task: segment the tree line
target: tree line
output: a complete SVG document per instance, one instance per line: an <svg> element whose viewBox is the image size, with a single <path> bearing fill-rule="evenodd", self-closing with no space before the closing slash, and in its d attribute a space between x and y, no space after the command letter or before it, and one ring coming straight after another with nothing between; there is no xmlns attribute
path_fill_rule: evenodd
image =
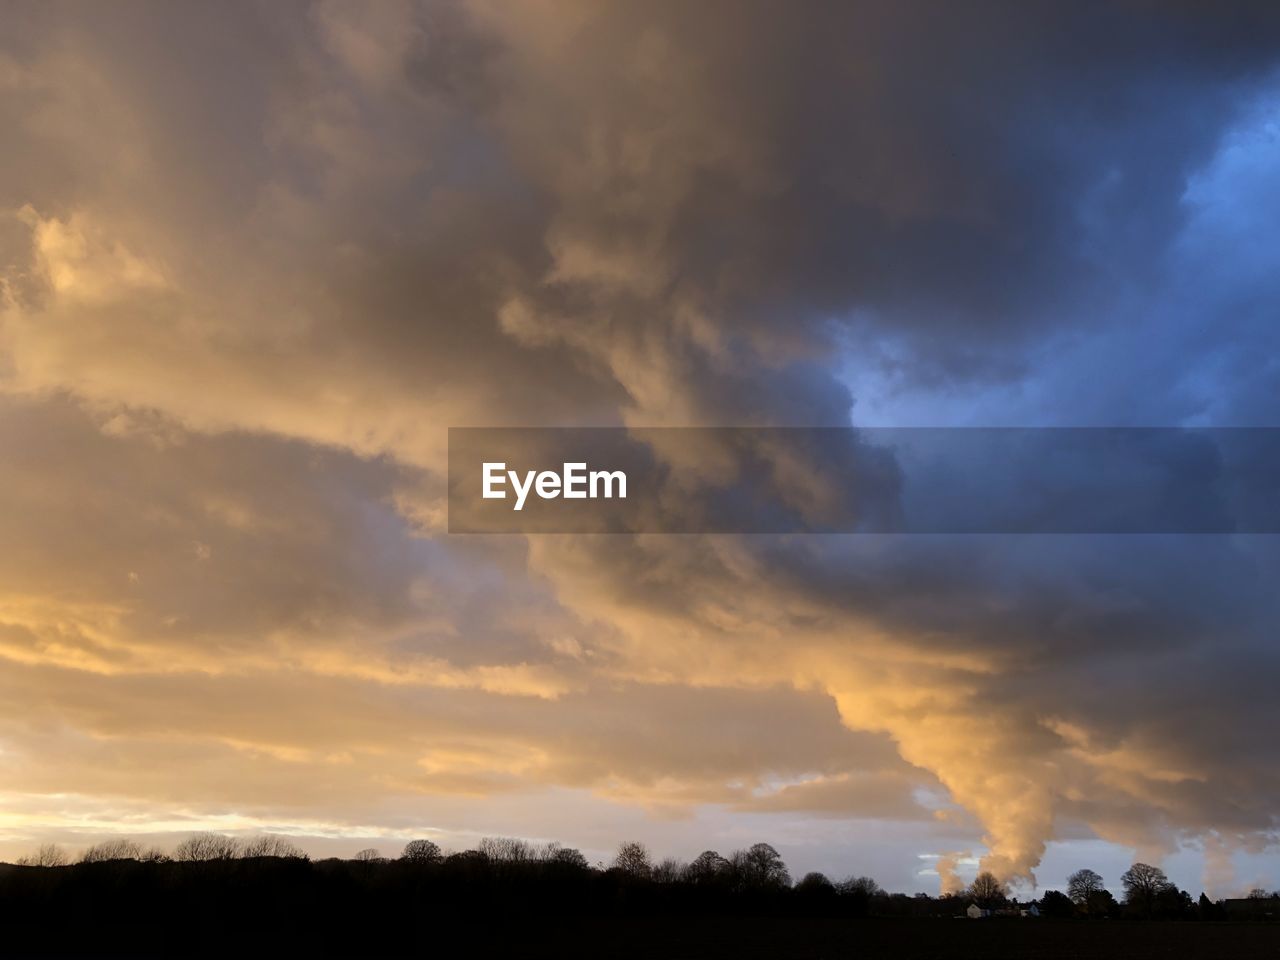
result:
<svg viewBox="0 0 1280 960"><path fill-rule="evenodd" d="M1195 901L1189 892L1179 889L1160 868L1141 862L1135 862L1121 875L1122 899L1117 901L1100 874L1089 868L1077 870L1068 877L1066 892L1047 890L1035 904L1042 915L1058 918L1115 918L1126 917L1144 919L1222 919L1225 915L1221 901L1213 902L1203 891ZM997 910L1009 904L1009 889L988 871L979 874L967 889L955 895L987 909ZM1280 894L1256 889L1249 894L1252 899L1273 898L1280 902Z"/></svg>
<svg viewBox="0 0 1280 960"><path fill-rule="evenodd" d="M469 890L488 898L535 883L542 892L573 888L585 907L615 909L622 902L666 908L732 910L737 908L854 916L956 916L972 903L996 915L1018 912L1034 904L1041 915L1057 918L1220 919L1223 908L1201 892L1198 901L1172 883L1160 868L1138 861L1120 876L1123 897L1118 901L1095 870L1081 868L1067 878L1066 892L1047 890L1038 900L1018 901L1005 883L989 872L981 872L966 889L936 897L888 893L870 876L854 875L838 881L813 871L795 881L779 852L768 843L758 843L725 856L707 849L688 862L669 857L657 861L642 842L622 842L611 861L592 864L579 850L556 843L536 844L514 837L486 837L470 850L447 852L430 839L411 839L395 858L368 847L348 860L333 858L315 861L289 839L271 834L244 840L208 831L190 836L167 853L126 838L111 839L86 848L75 861L60 847L49 844L18 860L15 867L67 871L134 865L156 871L222 869L225 876L290 869L295 879L305 874L366 887L444 885L454 900L465 899ZM2 889L11 890L29 877L22 871L5 875ZM1251 897L1280 897L1257 889Z"/></svg>

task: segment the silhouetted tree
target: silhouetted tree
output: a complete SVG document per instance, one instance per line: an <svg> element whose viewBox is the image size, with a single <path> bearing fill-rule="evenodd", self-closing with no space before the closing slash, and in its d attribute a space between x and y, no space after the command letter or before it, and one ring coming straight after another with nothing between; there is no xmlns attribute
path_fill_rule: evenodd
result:
<svg viewBox="0 0 1280 960"><path fill-rule="evenodd" d="M19 858L16 864L24 866L55 867L64 865L68 863L68 856L57 844L44 844L33 854Z"/></svg>
<svg viewBox="0 0 1280 960"><path fill-rule="evenodd" d="M1104 888L1091 895L1087 905L1087 914L1092 917L1112 917L1119 915L1119 906L1115 898L1110 891Z"/></svg>
<svg viewBox="0 0 1280 960"><path fill-rule="evenodd" d="M795 890L803 892L810 892L822 890L829 890L834 892L835 888L831 881L821 872L811 872L806 874L795 884Z"/></svg>
<svg viewBox="0 0 1280 960"><path fill-rule="evenodd" d="M96 863L130 859L137 860L141 854L141 847L134 841L123 837L102 842L89 847L81 856L81 863Z"/></svg>
<svg viewBox="0 0 1280 960"><path fill-rule="evenodd" d="M983 871L976 876L968 891L970 897L981 906L989 909L1002 903L1007 899L1008 893L1007 886L989 871Z"/></svg>
<svg viewBox="0 0 1280 960"><path fill-rule="evenodd" d="M206 832L194 834L174 848L173 859L182 862L199 862L234 859L238 853L238 845L234 839L220 834Z"/></svg>
<svg viewBox="0 0 1280 960"><path fill-rule="evenodd" d="M1154 912L1158 895L1171 886L1164 872L1159 868L1137 861L1121 877L1125 890L1125 904L1134 911L1149 915Z"/></svg>
<svg viewBox="0 0 1280 960"><path fill-rule="evenodd" d="M674 857L666 857L653 868L652 877L657 883L669 884L679 882L682 878L686 865Z"/></svg>
<svg viewBox="0 0 1280 960"><path fill-rule="evenodd" d="M291 859L306 859L306 854L298 847L290 841L276 835L264 835L248 841L239 853L245 858L266 857L273 857Z"/></svg>
<svg viewBox="0 0 1280 960"><path fill-rule="evenodd" d="M385 859L377 848L366 848L359 851L355 854L353 859L358 862L364 864L371 864L383 862Z"/></svg>
<svg viewBox="0 0 1280 960"><path fill-rule="evenodd" d="M791 882L788 870L777 850L767 843L757 843L745 851L737 851L730 860L737 885L747 889L761 889L789 887Z"/></svg>
<svg viewBox="0 0 1280 960"><path fill-rule="evenodd" d="M867 876L849 877L838 886L844 900L846 912L854 916L867 916L871 911L872 903L875 898L882 896L884 892L879 885L873 878Z"/></svg>
<svg viewBox="0 0 1280 960"><path fill-rule="evenodd" d="M476 848L494 862L513 863L524 863L534 859L534 850L528 842L517 838L505 837L484 837Z"/></svg>
<svg viewBox="0 0 1280 960"><path fill-rule="evenodd" d="M406 844L399 859L419 864L433 864L442 861L442 853L440 847L432 841L425 839L415 839Z"/></svg>
<svg viewBox="0 0 1280 960"><path fill-rule="evenodd" d="M1048 890L1041 898L1039 908L1043 916L1057 918L1070 918L1076 910L1076 905L1070 897L1056 890Z"/></svg>
<svg viewBox="0 0 1280 960"><path fill-rule="evenodd" d="M643 844L635 841L629 841L620 845L613 864L614 867L633 877L642 878L648 878L652 872L652 867L648 851Z"/></svg>
<svg viewBox="0 0 1280 960"><path fill-rule="evenodd" d="M1068 879L1067 895L1082 912L1088 912L1090 898L1105 887L1103 878L1093 870L1085 868L1074 872Z"/></svg>
<svg viewBox="0 0 1280 960"><path fill-rule="evenodd" d="M841 892L848 895L869 898L882 894L883 890L873 878L865 876L848 878L840 884Z"/></svg>
<svg viewBox="0 0 1280 960"><path fill-rule="evenodd" d="M686 879L695 884L705 884L724 881L727 877L730 867L729 861L715 851L707 850L698 855L687 867L685 873Z"/></svg>
<svg viewBox="0 0 1280 960"><path fill-rule="evenodd" d="M543 858L548 863L561 867L585 870L589 868L589 864L585 856L576 848L565 847L557 843L551 843L545 848Z"/></svg>
<svg viewBox="0 0 1280 960"><path fill-rule="evenodd" d="M1169 919L1188 918L1194 914L1194 902L1188 892L1180 889L1174 884L1170 883L1156 893L1155 899L1154 912L1156 916Z"/></svg>
<svg viewBox="0 0 1280 960"><path fill-rule="evenodd" d="M794 887L795 898L801 912L813 915L826 915L835 911L839 895L834 884L822 872L810 872L799 880Z"/></svg>
<svg viewBox="0 0 1280 960"><path fill-rule="evenodd" d="M1221 905L1211 901L1203 891L1198 899L1197 908L1199 919L1211 921L1225 919L1225 911Z"/></svg>
<svg viewBox="0 0 1280 960"><path fill-rule="evenodd" d="M1271 895L1268 891L1262 888L1253 888L1248 892L1247 897L1249 899L1268 899Z"/></svg>
<svg viewBox="0 0 1280 960"><path fill-rule="evenodd" d="M482 878L487 878L490 874L490 863L488 857L479 850L468 850L448 855L443 861L442 868L444 874L450 883L473 883Z"/></svg>

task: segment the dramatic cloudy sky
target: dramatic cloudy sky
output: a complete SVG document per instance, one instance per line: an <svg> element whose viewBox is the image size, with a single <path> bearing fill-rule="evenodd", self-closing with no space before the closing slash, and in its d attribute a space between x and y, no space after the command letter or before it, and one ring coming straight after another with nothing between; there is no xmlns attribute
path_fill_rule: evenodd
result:
<svg viewBox="0 0 1280 960"><path fill-rule="evenodd" d="M1270 3L533 3L6 3L0 45L0 857L122 833L167 844L190 829L289 832L314 853L395 850L412 835L460 849L491 833L566 841L599 858L628 837L678 857L770 839L798 872L871 873L890 888L934 890L987 867L1049 886L1085 865L1112 881L1136 854L1198 892L1278 885L1280 544L1264 536L669 537L449 536L443 527L446 428L459 425L1280 425L1280 12Z"/></svg>

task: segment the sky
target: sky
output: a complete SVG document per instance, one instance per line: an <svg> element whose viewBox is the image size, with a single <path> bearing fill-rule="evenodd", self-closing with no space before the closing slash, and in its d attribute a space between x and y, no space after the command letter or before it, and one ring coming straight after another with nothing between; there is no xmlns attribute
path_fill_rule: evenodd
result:
<svg viewBox="0 0 1280 960"><path fill-rule="evenodd" d="M983 866L1027 889L1063 886L1070 870L1096 868L1113 888L1134 857L1163 865L1179 885L1220 897L1278 885L1280 546L1269 536L458 536L446 532L447 428L455 426L1280 426L1280 12L1270 3L576 2L6 3L0 53L0 860L54 841L73 851L115 834L170 845L193 830L285 833L317 857L426 837L459 850L490 834L563 841L602 861L625 839L680 858L772 841L795 873L868 874L903 892L955 889Z"/></svg>

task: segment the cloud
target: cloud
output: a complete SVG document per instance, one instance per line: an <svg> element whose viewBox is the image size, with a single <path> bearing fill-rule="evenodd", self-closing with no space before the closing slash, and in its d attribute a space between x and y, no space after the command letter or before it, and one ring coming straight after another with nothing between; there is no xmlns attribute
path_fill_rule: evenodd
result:
<svg viewBox="0 0 1280 960"><path fill-rule="evenodd" d="M830 5L787 16L769 4L476 4L242 5L216 15L195 7L23 7L0 49L0 123L19 147L0 156L0 429L0 540L0 648L7 691L0 762L39 826L51 796L75 792L137 810L249 811L261 821L405 825L424 796L463 830L453 800L563 788L670 817L713 806L733 824L761 812L917 820L916 789L943 791L981 825L932 849L986 848L984 867L1028 878L1054 837L1091 833L1149 851L1212 835L1258 849L1276 829L1272 699L1275 550L1261 538L450 538L442 532L446 428L451 425L844 425L871 401L879 417L1006 421L1015 408L1036 422L1267 422L1270 221L1271 94L1279 17L1262 4L1225 18L1196 5L1081 8ZM1202 320L1232 316L1236 348Z"/></svg>

